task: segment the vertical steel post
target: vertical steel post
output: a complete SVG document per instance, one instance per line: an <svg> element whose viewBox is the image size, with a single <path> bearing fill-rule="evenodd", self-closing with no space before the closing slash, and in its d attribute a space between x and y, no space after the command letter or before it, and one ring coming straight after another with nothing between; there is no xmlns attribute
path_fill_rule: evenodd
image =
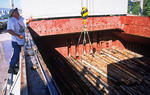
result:
<svg viewBox="0 0 150 95"><path fill-rule="evenodd" d="M132 0L130 0L130 14L132 14Z"/></svg>
<svg viewBox="0 0 150 95"><path fill-rule="evenodd" d="M10 9L14 9L14 4L13 0L10 0Z"/></svg>
<svg viewBox="0 0 150 95"><path fill-rule="evenodd" d="M143 4L144 0L140 0L140 4L139 15L142 15L143 13Z"/></svg>

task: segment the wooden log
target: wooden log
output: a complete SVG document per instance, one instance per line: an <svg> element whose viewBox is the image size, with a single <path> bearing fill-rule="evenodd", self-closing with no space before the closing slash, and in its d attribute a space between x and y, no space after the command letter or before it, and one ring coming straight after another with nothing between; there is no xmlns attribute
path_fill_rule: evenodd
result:
<svg viewBox="0 0 150 95"><path fill-rule="evenodd" d="M128 74L134 78L139 81L139 84L143 79L142 75L139 74L135 72L134 71L127 68L123 65L121 64L116 63L115 65L114 63L115 66L124 72ZM112 54L113 53L105 49L103 50L101 50L113 56L113 57L120 58L116 55ZM123 60L123 57L121 57L121 60ZM120 56L121 56L121 55L120 54Z"/></svg>
<svg viewBox="0 0 150 95"><path fill-rule="evenodd" d="M136 82L136 80L133 77L129 76L126 72L123 72L126 70L122 71L122 68L117 65L117 64L114 63L114 64L112 64L113 63L112 60L110 59L110 57L107 56L104 57L104 56L96 55L105 61L109 64L109 70L114 69L118 73L114 75L114 77L118 77L120 75L120 78L122 78L121 81L125 82L126 83L126 85L129 85L132 84ZM109 62L112 62L112 63L109 63ZM110 61L111 60L111 61ZM126 80L126 81L125 81ZM130 82L129 82L130 81Z"/></svg>

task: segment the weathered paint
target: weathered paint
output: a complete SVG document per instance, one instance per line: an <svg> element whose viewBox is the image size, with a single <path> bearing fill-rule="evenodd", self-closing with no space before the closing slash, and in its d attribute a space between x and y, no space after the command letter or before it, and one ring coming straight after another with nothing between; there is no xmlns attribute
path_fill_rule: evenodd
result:
<svg viewBox="0 0 150 95"><path fill-rule="evenodd" d="M102 48L109 48L114 46L119 48L121 49L125 49L124 45L122 43L119 39L113 40L111 38L111 34L109 33L112 33L122 39L129 42L133 42L145 44L149 43L150 33L150 17L127 16L126 16L111 16L107 17L89 17L87 20L87 29L89 32L89 33L92 43L90 46L89 42L84 46L81 41L79 45L77 45L78 40L80 32L82 31L83 23L82 18L77 18L59 19L43 20L37 21L33 21L30 23L30 27L40 36L42 37L47 36L51 36L47 39L50 39L51 47L55 48L55 49L65 57L70 56L76 57L84 54L84 52L90 54L92 50L92 52L98 52L100 53ZM112 30L110 31L106 31L109 32L102 36L104 36L108 38L106 39L110 38L109 40L105 40L101 39L102 35L102 34L97 34L102 32L99 31L103 31L106 32L103 30ZM120 30L122 30L120 32L116 32L116 29ZM93 31L97 31L98 32L93 32ZM126 34L128 35L123 35ZM145 37L143 38L140 37ZM144 43L143 40L143 39L144 39Z"/></svg>
<svg viewBox="0 0 150 95"><path fill-rule="evenodd" d="M108 17L89 17L87 20L87 27L88 31L95 31L104 30L115 29L119 29L125 32L126 33L140 36L149 37L150 37L150 17L146 17L132 16L110 16ZM41 36L51 35L64 34L80 32L82 31L83 23L83 22L82 18L70 18L66 19L58 19L46 20L34 21L30 23L30 27Z"/></svg>

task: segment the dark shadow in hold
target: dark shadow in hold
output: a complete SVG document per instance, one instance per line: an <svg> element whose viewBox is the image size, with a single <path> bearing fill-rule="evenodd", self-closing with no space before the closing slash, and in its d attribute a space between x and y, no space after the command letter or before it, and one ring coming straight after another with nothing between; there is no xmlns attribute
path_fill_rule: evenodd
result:
<svg viewBox="0 0 150 95"><path fill-rule="evenodd" d="M93 78L96 80L96 86L93 88L97 88L95 89L100 88L100 84L101 85L105 86L104 85L100 79L101 79L100 76L96 76L91 73L88 69L88 68L84 66L81 72L79 72L83 74L83 75L87 73L88 74ZM103 88L98 91L100 95L106 94L105 93L104 86Z"/></svg>
<svg viewBox="0 0 150 95"><path fill-rule="evenodd" d="M120 61L117 63L113 63L108 65L107 68L107 76L114 78L116 81L117 82L113 82L111 79L107 78L108 82L109 89L113 88L116 90L115 94L116 92L121 94L122 95L130 95L128 94L137 95L148 95L149 92L150 94L150 85L149 87L150 82L149 78L150 74L150 70L149 72L150 67L149 62L146 62L146 60L143 56L142 58L133 58L125 60ZM113 95L112 94L110 89L109 95ZM142 60L144 63L143 65L141 62ZM121 67L123 66L127 67L125 68ZM120 68L116 67L119 66ZM125 69L126 71L126 72L124 71ZM111 91L114 92L114 91L115 90ZM116 65L118 66L115 66ZM127 69L129 70L126 70ZM116 71L113 71L114 70Z"/></svg>
<svg viewBox="0 0 150 95"><path fill-rule="evenodd" d="M92 55L94 58L95 52L96 54L96 49L94 47L93 50L91 51L93 51Z"/></svg>

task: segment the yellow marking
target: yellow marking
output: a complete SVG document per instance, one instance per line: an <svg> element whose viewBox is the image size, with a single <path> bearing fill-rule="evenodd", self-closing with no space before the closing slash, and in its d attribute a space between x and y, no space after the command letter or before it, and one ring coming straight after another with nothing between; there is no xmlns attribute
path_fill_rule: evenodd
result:
<svg viewBox="0 0 150 95"><path fill-rule="evenodd" d="M87 12L83 14L83 18L84 17L88 15L88 12Z"/></svg>
<svg viewBox="0 0 150 95"><path fill-rule="evenodd" d="M84 21L84 24L86 24L86 19L82 20Z"/></svg>

